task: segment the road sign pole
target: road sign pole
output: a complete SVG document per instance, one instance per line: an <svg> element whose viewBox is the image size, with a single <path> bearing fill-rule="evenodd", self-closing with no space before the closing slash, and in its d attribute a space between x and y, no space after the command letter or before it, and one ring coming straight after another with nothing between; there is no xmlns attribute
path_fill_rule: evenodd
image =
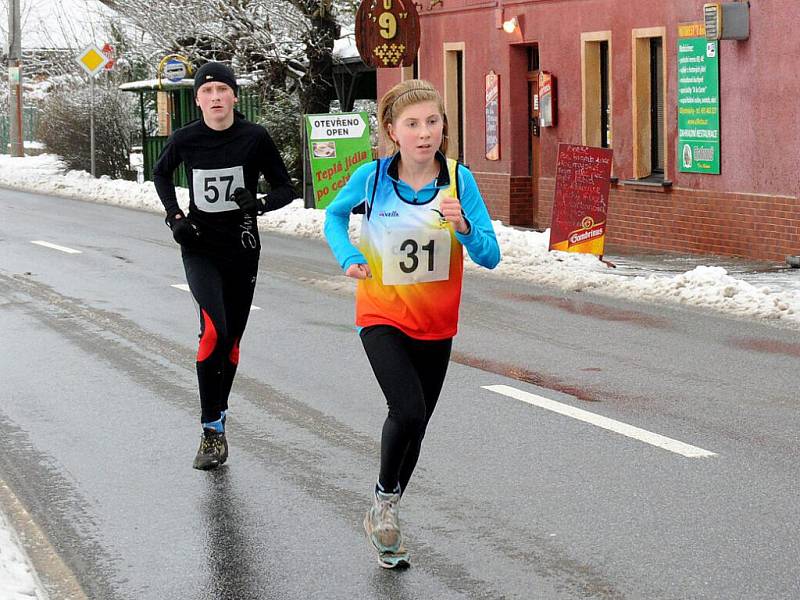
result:
<svg viewBox="0 0 800 600"><path fill-rule="evenodd" d="M90 78L90 145L91 173L92 177L96 177L95 160L95 135L94 131L95 127L94 109L95 105L95 76L108 64L109 60L100 49L93 45L90 45L75 59L81 66Z"/></svg>
<svg viewBox="0 0 800 600"><path fill-rule="evenodd" d="M91 97L90 110L90 143L91 165L91 174L93 178L96 177L95 158L95 121L94 117L95 95L95 75L90 75L91 89L90 93Z"/></svg>

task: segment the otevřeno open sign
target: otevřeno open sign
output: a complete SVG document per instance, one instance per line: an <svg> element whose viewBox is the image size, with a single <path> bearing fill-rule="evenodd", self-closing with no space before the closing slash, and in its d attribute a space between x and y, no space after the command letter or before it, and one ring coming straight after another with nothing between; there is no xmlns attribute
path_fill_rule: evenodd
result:
<svg viewBox="0 0 800 600"><path fill-rule="evenodd" d="M325 140L347 138L361 138L367 125L364 120L358 113L339 116L334 115L311 118L312 129L310 135L310 140Z"/></svg>

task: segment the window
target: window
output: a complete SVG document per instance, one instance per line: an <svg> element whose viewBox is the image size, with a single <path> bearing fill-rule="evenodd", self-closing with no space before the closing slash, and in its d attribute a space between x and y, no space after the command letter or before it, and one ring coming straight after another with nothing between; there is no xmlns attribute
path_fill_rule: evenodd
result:
<svg viewBox="0 0 800 600"><path fill-rule="evenodd" d="M633 126L634 177L638 179L663 180L668 163L665 132L666 77L664 44L665 28L634 29L632 38L633 48L633 84L632 88Z"/></svg>
<svg viewBox="0 0 800 600"><path fill-rule="evenodd" d="M445 63L444 68L445 90L444 97L448 123L448 156L465 162L465 140L464 131L465 113L464 42L460 43L444 43L444 49Z"/></svg>
<svg viewBox="0 0 800 600"><path fill-rule="evenodd" d="M611 131L611 114L610 93L609 42L604 40L600 42L600 133L601 137L600 146L604 148L610 148L612 136Z"/></svg>
<svg viewBox="0 0 800 600"><path fill-rule="evenodd" d="M583 96L582 135L583 145L608 148L612 147L611 63L610 48L611 31L601 32L585 33L581 36L583 49L582 58L582 92Z"/></svg>
<svg viewBox="0 0 800 600"><path fill-rule="evenodd" d="M664 176L664 123L663 72L662 39L658 38L650 38L650 83L651 97L650 101L651 152L650 167L653 174Z"/></svg>

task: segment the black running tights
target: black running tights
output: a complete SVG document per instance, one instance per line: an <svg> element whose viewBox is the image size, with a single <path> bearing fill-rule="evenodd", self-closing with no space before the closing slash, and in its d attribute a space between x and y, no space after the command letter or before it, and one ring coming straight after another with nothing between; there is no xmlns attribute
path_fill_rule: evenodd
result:
<svg viewBox="0 0 800 600"><path fill-rule="evenodd" d="M364 328L361 332L361 339L374 373L387 401L388 415L383 426L381 444L381 458L379 482L385 491L391 492L399 486L404 492L417 463L423 438L443 385L449 361L453 339L427 341L411 338L395 327L379 325Z"/></svg>
<svg viewBox="0 0 800 600"><path fill-rule="evenodd" d="M258 258L218 258L203 254L183 251L183 259L188 285L197 304L200 318L200 337L196 365L201 405L201 423L209 423L220 419L222 411L227 410L229 396L239 360L239 345L248 320L256 282Z"/></svg>

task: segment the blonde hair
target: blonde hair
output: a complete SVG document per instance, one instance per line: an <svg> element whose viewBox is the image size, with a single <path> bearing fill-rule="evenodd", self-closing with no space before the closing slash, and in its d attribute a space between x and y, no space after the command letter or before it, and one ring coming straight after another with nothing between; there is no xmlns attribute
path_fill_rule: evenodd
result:
<svg viewBox="0 0 800 600"><path fill-rule="evenodd" d="M393 152L398 149L396 144L389 134L388 128L406 107L423 102L435 102L443 120L443 134L439 150L445 154L447 150L448 130L447 120L441 95L430 82L418 79L410 79L397 84L385 93L379 102L377 115L383 140L387 146L392 146Z"/></svg>

